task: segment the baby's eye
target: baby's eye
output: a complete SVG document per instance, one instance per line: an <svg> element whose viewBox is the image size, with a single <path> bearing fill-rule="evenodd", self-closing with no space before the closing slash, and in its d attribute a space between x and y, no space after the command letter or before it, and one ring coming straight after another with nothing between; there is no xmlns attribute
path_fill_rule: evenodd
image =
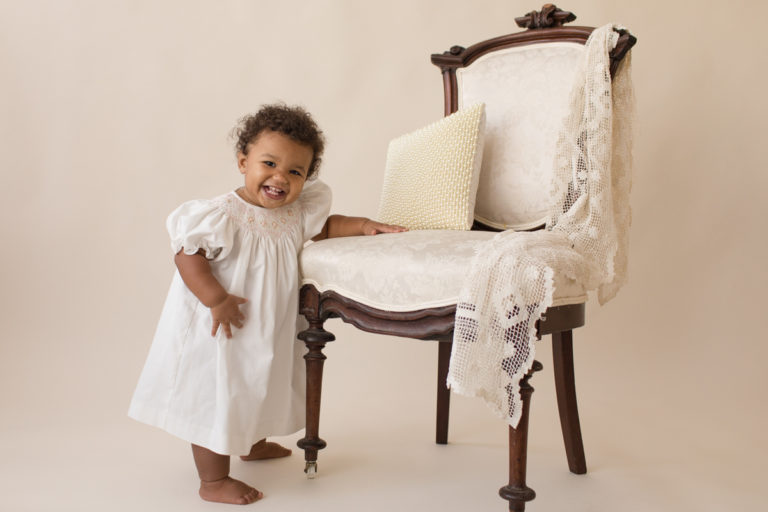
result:
<svg viewBox="0 0 768 512"><path fill-rule="evenodd" d="M272 161L264 161L263 163L268 166L270 167L274 167L277 165Z"/></svg>
<svg viewBox="0 0 768 512"><path fill-rule="evenodd" d="M301 172L297 170L291 170L290 173L298 176L302 176Z"/></svg>

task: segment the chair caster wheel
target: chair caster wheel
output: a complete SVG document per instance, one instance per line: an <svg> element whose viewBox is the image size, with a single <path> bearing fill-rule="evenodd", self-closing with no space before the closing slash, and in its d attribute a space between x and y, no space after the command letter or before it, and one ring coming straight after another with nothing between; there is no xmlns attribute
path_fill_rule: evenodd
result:
<svg viewBox="0 0 768 512"><path fill-rule="evenodd" d="M307 461L305 465L305 467L304 471L306 474L308 479L312 479L316 478L317 474L317 462L315 461Z"/></svg>

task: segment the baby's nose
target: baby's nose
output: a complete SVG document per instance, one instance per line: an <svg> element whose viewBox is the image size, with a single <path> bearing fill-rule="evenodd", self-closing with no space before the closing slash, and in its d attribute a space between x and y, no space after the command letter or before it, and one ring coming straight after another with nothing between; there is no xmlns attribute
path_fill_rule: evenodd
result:
<svg viewBox="0 0 768 512"><path fill-rule="evenodd" d="M274 180L280 183L288 183L287 173L283 171L279 171L275 173L274 174Z"/></svg>

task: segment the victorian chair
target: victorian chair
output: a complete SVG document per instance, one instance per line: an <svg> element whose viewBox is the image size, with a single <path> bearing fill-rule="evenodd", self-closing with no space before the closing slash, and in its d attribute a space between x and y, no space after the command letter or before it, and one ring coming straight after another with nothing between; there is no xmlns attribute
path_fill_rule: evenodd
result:
<svg viewBox="0 0 768 512"><path fill-rule="evenodd" d="M327 445L319 436L319 416L325 344L336 338L322 327L328 318L340 318L363 331L438 342L436 443L447 444L450 390L446 387L458 292L476 246L504 229L529 230L542 228L549 207L548 184L554 144L560 122L566 112L571 79L592 27L562 26L576 17L549 4L515 21L526 30L484 41L465 48L456 45L443 54L432 54L431 61L442 70L446 116L471 102L482 101L486 104L486 145L475 210L475 222L471 231L419 231L372 237L355 237L326 240L309 245L301 254L302 285L299 308L310 324L298 337L306 344L307 393L306 434L297 444L304 450L307 476L314 477L318 452ZM581 284L556 276L554 302L537 324L537 336L552 335L553 366L559 412L569 470L579 475L587 471L577 408L573 363L572 330L584 325L586 292ZM532 389L527 380L543 366L538 361L521 383L523 415L517 427L509 429L509 483L500 489L501 496L508 501L510 510L522 510L536 495L526 484L528 411ZM637 39L622 30L617 45L611 54L611 75ZM358 261L366 261L369 271L362 285L352 269ZM417 280L422 283L418 290L388 290ZM510 160L516 170L500 164ZM504 121L514 115L515 123Z"/></svg>

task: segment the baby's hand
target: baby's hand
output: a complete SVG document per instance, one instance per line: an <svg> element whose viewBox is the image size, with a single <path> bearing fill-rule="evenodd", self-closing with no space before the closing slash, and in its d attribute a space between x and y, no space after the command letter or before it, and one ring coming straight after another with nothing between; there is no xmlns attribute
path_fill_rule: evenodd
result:
<svg viewBox="0 0 768 512"><path fill-rule="evenodd" d="M362 230L364 235L375 235L381 233L395 233L407 231L407 228L401 226L386 224L375 221L369 219L364 222L362 226Z"/></svg>
<svg viewBox="0 0 768 512"><path fill-rule="evenodd" d="M230 294L228 294L226 298L218 304L210 308L213 321L211 335L215 336L220 326L228 339L232 337L232 331L231 326L241 328L245 319L245 317L239 308L239 305L247 302L247 299Z"/></svg>

